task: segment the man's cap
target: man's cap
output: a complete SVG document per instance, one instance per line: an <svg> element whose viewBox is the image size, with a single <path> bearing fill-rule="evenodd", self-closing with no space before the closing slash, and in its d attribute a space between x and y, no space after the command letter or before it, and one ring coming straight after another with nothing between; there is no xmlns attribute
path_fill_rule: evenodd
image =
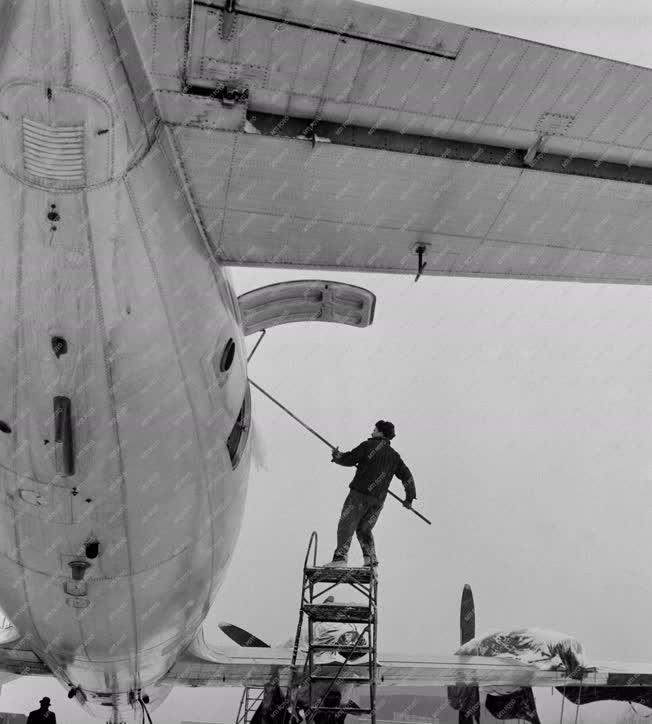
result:
<svg viewBox="0 0 652 724"><path fill-rule="evenodd" d="M395 429L393 423L389 422L390 421L378 420L375 425L378 431L382 433L384 437L391 440L395 437Z"/></svg>
<svg viewBox="0 0 652 724"><path fill-rule="evenodd" d="M325 600L324 598L324 603L333 603L335 600L333 595L329 595Z"/></svg>
<svg viewBox="0 0 652 724"><path fill-rule="evenodd" d="M48 697L44 697L38 702L42 704L45 703L50 704L51 702L50 698Z"/></svg>

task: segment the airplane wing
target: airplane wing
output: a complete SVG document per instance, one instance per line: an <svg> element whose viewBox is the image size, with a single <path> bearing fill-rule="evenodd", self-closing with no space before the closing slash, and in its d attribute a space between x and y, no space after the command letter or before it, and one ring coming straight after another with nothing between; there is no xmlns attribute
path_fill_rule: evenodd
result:
<svg viewBox="0 0 652 724"><path fill-rule="evenodd" d="M400 688L428 687L469 684L484 686L578 686L578 680L567 678L562 671L544 671L532 664L525 664L510 658L443 655L428 656L389 654L378 654L379 670L378 684L384 687ZM292 648L226 648L209 646L203 639L200 647L190 648L167 673L163 683L185 686L262 686L274 678L282 688L289 683ZM586 674L582 681L582 686L627 686L636 687L652 685L652 665L604 662L595 664L596 670ZM345 667L342 676L366 675L367 665ZM298 662L300 673L304 660L300 658Z"/></svg>
<svg viewBox="0 0 652 724"><path fill-rule="evenodd" d="M0 610L0 685L19 676L26 675L51 675L50 670L44 665L39 657L31 649L29 636L23 636Z"/></svg>
<svg viewBox="0 0 652 724"><path fill-rule="evenodd" d="M30 647L28 637L23 637L11 623L0 614L0 686L20 676L33 675L53 675L50 671Z"/></svg>
<svg viewBox="0 0 652 724"><path fill-rule="evenodd" d="M188 191L197 220L219 259L231 265L267 265L415 274L418 268L429 274L599 282L652 283L652 248L648 233L652 212L652 70L506 36L346 0L160 0L156 3L128 2L129 28L116 29L116 38L126 51L124 63L145 64L157 98L167 153Z"/></svg>
<svg viewBox="0 0 652 724"><path fill-rule="evenodd" d="M52 672L49 669L31 649L19 649L0 647L0 685L20 676L36 675L43 676L52 676Z"/></svg>

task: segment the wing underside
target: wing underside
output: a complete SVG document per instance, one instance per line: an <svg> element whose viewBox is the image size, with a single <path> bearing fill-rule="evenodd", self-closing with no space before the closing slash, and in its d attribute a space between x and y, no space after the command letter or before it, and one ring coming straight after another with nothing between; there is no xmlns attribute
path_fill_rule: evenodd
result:
<svg viewBox="0 0 652 724"><path fill-rule="evenodd" d="M0 648L0 684L5 683L10 680L19 676L51 676L52 673L39 658L39 657L30 650L24 649L10 649Z"/></svg>
<svg viewBox="0 0 652 724"><path fill-rule="evenodd" d="M178 168L210 244L225 264L268 265L416 274L420 247L427 274L638 283L652 282L652 250L647 229L652 216L652 70L506 36L352 2L250 0L224 1L160 0L156 10L132 9L127 15L156 90L160 111Z"/></svg>

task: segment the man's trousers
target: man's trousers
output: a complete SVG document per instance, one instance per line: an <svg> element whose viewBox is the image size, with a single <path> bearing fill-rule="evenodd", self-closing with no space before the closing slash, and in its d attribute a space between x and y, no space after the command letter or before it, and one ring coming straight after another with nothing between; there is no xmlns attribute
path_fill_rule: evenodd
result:
<svg viewBox="0 0 652 724"><path fill-rule="evenodd" d="M337 531L337 547L333 556L334 560L347 560L349 549L355 532L358 539L366 562L374 566L377 562L374 540L372 530L385 503L372 496L351 489L344 503Z"/></svg>

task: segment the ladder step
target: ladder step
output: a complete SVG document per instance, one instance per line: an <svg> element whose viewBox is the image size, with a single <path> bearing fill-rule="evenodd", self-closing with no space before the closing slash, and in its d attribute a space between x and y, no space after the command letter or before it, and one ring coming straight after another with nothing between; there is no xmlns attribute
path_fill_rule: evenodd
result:
<svg viewBox="0 0 652 724"><path fill-rule="evenodd" d="M354 713L363 714L371 714L374 710L369 708L347 707L323 707L315 706L308 709L311 711L336 712L347 713L356 714Z"/></svg>
<svg viewBox="0 0 652 724"><path fill-rule="evenodd" d="M312 677L331 681L335 679L362 681L369 679L369 670L370 662L366 661L361 663L353 662L344 665L337 663L316 663L311 674L307 673L306 680Z"/></svg>
<svg viewBox="0 0 652 724"><path fill-rule="evenodd" d="M365 642L356 646L352 644L348 645L340 644L313 644L310 648L314 651L343 651L350 652L369 653L371 647Z"/></svg>
<svg viewBox="0 0 652 724"><path fill-rule="evenodd" d="M367 606L355 604L304 604L303 609L306 614L314 621L323 622L339 622L368 623L370 615L370 608Z"/></svg>
<svg viewBox="0 0 652 724"><path fill-rule="evenodd" d="M331 658L328 660L320 660L320 657L328 657L329 653L310 653L312 660L313 666L326 666L335 665L356 666L366 665L373 660L372 651L364 651L362 652L337 652L337 654L343 661Z"/></svg>
<svg viewBox="0 0 652 724"><path fill-rule="evenodd" d="M320 567L307 567L305 570L305 576L311 583L320 582L344 583L348 582L362 584L369 584L376 577L372 575L372 568L365 567L330 568L326 566Z"/></svg>
<svg viewBox="0 0 652 724"><path fill-rule="evenodd" d="M316 675L314 674L310 676L310 680L317 681L333 681L350 682L369 683L373 680L367 675L366 677L346 676L336 675L331 676L323 675Z"/></svg>

